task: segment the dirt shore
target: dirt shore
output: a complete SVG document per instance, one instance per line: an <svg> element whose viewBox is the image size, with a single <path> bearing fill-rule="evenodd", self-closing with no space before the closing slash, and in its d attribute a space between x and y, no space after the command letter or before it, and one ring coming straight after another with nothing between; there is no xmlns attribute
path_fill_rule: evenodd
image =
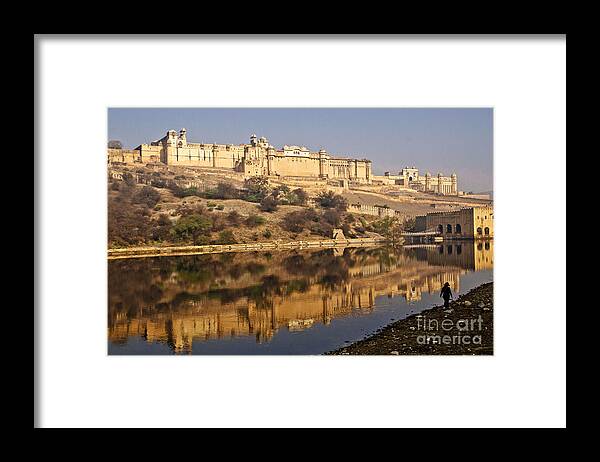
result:
<svg viewBox="0 0 600 462"><path fill-rule="evenodd" d="M325 353L332 355L493 355L493 283L487 283L475 288L451 302L448 310L441 306L436 306L383 327L371 336L344 347Z"/></svg>

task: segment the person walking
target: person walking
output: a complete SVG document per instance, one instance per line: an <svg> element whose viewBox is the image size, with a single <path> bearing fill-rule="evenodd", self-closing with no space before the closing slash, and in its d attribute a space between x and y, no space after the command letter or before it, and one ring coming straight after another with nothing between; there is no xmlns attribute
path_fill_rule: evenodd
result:
<svg viewBox="0 0 600 462"><path fill-rule="evenodd" d="M449 300L453 297L449 282L446 282L442 288L440 294L440 298L441 296L444 300L444 307L447 308L449 307Z"/></svg>

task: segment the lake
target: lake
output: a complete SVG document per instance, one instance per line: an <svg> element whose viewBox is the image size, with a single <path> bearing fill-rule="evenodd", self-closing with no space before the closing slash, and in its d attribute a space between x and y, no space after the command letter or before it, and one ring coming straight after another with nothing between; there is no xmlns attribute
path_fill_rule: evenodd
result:
<svg viewBox="0 0 600 462"><path fill-rule="evenodd" d="M381 247L215 254L191 256L121 259L108 261L108 355L170 355L174 354L223 355L307 355L321 354L363 338L385 325L441 303L439 292L444 282L449 282L455 297L483 283L493 281L493 241L457 241L430 245L407 246L398 248Z"/></svg>

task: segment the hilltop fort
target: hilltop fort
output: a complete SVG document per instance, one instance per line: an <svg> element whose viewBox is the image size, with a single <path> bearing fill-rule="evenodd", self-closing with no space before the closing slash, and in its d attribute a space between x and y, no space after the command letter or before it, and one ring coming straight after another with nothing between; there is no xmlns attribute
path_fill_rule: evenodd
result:
<svg viewBox="0 0 600 462"><path fill-rule="evenodd" d="M247 178L255 176L263 176L283 180L340 180L358 184L373 185L398 185L419 191L448 195L459 195L457 175L444 176L439 172L435 177L428 173L420 176L418 169L405 167L396 176L387 172L382 176L372 175L372 160L347 156L332 156L324 148L314 152L304 146L284 145L281 149L277 149L264 137L251 136L248 144L225 144L188 142L186 129L182 128L178 133L174 130L168 130L164 137L146 144L142 144L131 150L121 149L108 149L108 164L120 163L135 164L162 163L166 165L226 169L241 173Z"/></svg>

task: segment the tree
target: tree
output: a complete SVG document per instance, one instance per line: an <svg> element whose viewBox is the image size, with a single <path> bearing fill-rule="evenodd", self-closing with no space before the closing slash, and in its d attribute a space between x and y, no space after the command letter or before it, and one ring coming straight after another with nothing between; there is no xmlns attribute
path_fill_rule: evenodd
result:
<svg viewBox="0 0 600 462"><path fill-rule="evenodd" d="M270 189L268 179L265 177L251 177L245 181L244 185L247 191L246 199L253 202L259 202L265 197L270 194Z"/></svg>
<svg viewBox="0 0 600 462"><path fill-rule="evenodd" d="M213 225L212 221L208 218L204 216L196 214L181 217L173 227L172 229L172 233L175 238L181 240L191 240L195 243L204 243L209 235Z"/></svg>
<svg viewBox="0 0 600 462"><path fill-rule="evenodd" d="M408 217L403 221L402 228L404 231L413 232L416 230L416 221L415 217Z"/></svg>
<svg viewBox="0 0 600 462"><path fill-rule="evenodd" d="M397 244L402 242L402 226L397 218L387 216L381 220L377 221L372 224L374 231L379 234L391 241L393 245Z"/></svg>
<svg viewBox="0 0 600 462"><path fill-rule="evenodd" d="M341 211L346 211L348 205L346 199L340 195L336 194L332 191L325 191L318 194L316 198L316 201L319 206L323 208L335 208Z"/></svg>
<svg viewBox="0 0 600 462"><path fill-rule="evenodd" d="M109 140L108 143L108 148L113 149L123 149L123 146L121 141L119 140Z"/></svg>

